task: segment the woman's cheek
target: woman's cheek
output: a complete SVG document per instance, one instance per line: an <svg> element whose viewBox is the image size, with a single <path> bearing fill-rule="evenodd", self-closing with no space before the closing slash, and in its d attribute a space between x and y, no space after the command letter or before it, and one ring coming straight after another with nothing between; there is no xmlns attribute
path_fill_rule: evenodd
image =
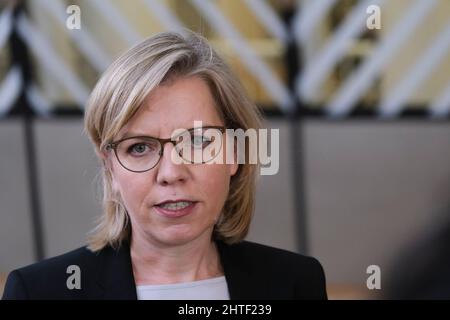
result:
<svg viewBox="0 0 450 320"><path fill-rule="evenodd" d="M121 182L121 192L124 203L128 211L133 211L130 213L138 212L143 203L148 192L149 191L148 186L145 185L145 181L141 181L138 177L132 177L126 176Z"/></svg>
<svg viewBox="0 0 450 320"><path fill-rule="evenodd" d="M215 203L213 204L220 204L216 201L225 201L228 194L228 190L229 180L228 170L225 165L209 165L211 166L206 175L203 184L206 195Z"/></svg>

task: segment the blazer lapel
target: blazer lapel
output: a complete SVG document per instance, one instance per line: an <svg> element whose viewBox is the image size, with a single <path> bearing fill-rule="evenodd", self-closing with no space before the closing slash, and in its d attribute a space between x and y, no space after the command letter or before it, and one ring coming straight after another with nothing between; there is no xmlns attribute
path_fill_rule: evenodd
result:
<svg viewBox="0 0 450 320"><path fill-rule="evenodd" d="M115 250L109 247L101 251L99 258L99 262L97 270L97 284L104 290L103 299L132 300L137 300L137 296L135 283L132 268L129 246L127 243L123 243L119 250Z"/></svg>
<svg viewBox="0 0 450 320"><path fill-rule="evenodd" d="M235 249L233 245L228 245L221 241L216 241L222 265L224 269L225 276L227 283L231 300L250 299L264 299L267 295L267 288L266 283L263 278L258 277L256 273L257 271L245 262L249 259L241 256L241 252Z"/></svg>

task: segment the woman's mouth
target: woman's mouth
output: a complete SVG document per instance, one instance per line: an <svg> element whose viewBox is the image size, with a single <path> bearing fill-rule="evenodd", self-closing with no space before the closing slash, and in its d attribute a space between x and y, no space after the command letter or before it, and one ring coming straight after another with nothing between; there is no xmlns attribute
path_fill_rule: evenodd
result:
<svg viewBox="0 0 450 320"><path fill-rule="evenodd" d="M180 201L173 201L167 202L160 204L154 206L158 213L166 217L168 217L172 218L185 216L191 213L195 207L195 206L197 202L193 201L182 200Z"/></svg>

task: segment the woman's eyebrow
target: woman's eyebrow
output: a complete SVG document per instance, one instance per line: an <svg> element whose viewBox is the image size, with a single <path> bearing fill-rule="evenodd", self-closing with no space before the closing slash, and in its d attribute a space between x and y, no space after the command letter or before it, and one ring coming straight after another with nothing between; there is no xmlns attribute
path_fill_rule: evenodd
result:
<svg viewBox="0 0 450 320"><path fill-rule="evenodd" d="M142 136L157 137L154 135L148 134L141 132L133 132L129 131L131 132L127 132L119 139L124 139L130 137ZM204 125L195 127L185 128L187 127L182 127L174 129L173 132L176 130L182 129L185 130L190 130L204 128L220 126L222 125L205 124Z"/></svg>
<svg viewBox="0 0 450 320"><path fill-rule="evenodd" d="M145 134L147 133L131 132L126 132L125 134L121 136L118 140L126 139L126 138L142 136L154 137L153 135Z"/></svg>

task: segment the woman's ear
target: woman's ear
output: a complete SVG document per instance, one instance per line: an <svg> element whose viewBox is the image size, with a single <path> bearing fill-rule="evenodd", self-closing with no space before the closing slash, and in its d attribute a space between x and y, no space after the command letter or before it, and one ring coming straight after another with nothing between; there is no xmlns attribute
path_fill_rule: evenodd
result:
<svg viewBox="0 0 450 320"><path fill-rule="evenodd" d="M96 148L95 152L96 152L97 157L101 160L103 167L104 170L107 170L112 171L112 165L108 156L108 151L104 150L100 150Z"/></svg>
<svg viewBox="0 0 450 320"><path fill-rule="evenodd" d="M230 164L230 176L234 176L236 174L239 167L239 164L236 162L232 164Z"/></svg>
<svg viewBox="0 0 450 320"><path fill-rule="evenodd" d="M107 152L108 151L98 149L97 147L95 150L97 157L98 157L103 160L106 160L108 155Z"/></svg>

